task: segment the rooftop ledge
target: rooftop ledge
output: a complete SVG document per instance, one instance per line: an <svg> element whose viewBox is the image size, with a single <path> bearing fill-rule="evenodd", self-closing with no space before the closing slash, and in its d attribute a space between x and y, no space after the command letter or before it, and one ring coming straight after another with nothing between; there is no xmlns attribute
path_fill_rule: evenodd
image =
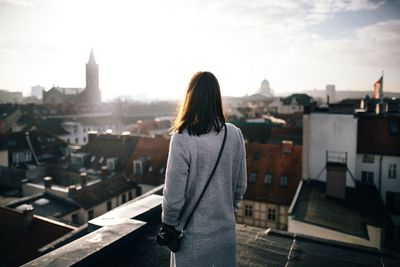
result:
<svg viewBox="0 0 400 267"><path fill-rule="evenodd" d="M162 185L150 191L88 222L88 234L61 247L32 261L22 266L94 266L101 258L105 257L125 244L139 236L145 235L151 225L153 229L155 224L160 224L160 219L149 222L153 218L160 218L162 198L162 193L163 185Z"/></svg>
<svg viewBox="0 0 400 267"><path fill-rule="evenodd" d="M89 233L22 266L151 266L169 266L170 251L166 248L158 246L154 241L161 222L162 185L105 214L89 221L88 226ZM374 249L285 232L237 224L237 254L238 266L335 266L400 266L400 258L392 254Z"/></svg>

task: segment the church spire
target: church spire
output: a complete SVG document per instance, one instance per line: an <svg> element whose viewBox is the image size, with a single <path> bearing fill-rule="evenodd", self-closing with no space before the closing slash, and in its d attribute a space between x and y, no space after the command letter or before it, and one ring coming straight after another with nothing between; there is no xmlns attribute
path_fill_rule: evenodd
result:
<svg viewBox="0 0 400 267"><path fill-rule="evenodd" d="M88 64L96 64L95 57L94 56L93 47L91 50L89 59Z"/></svg>

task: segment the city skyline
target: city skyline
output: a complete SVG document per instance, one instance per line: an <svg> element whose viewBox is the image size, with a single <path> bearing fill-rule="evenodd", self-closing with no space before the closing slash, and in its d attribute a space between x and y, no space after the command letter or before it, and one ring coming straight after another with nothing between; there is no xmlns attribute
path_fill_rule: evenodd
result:
<svg viewBox="0 0 400 267"><path fill-rule="evenodd" d="M254 93L258 90L263 79L267 79L276 94L314 89L324 89L326 84L335 84L337 90L373 90L373 83L385 70L384 91L400 92L400 46L400 1L341 0L337 1L281 1L277 2L253 1L166 1L136 2L124 1L70 1L0 0L0 88L12 91L23 91L25 95L29 94L31 86L40 85L49 90L52 85L66 87L84 87L84 65L88 60L88 51L93 48L100 67L100 88L106 100L123 95L145 95L150 98L181 98L191 75L198 70L208 70L214 72L220 82L223 95L240 96Z"/></svg>

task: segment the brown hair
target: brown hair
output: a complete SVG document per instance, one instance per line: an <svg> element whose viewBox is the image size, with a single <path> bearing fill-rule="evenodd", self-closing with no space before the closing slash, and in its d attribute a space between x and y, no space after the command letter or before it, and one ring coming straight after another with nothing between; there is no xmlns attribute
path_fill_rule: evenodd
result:
<svg viewBox="0 0 400 267"><path fill-rule="evenodd" d="M171 128L171 132L177 132L182 133L183 129L187 129L190 135L201 135L209 132L214 128L218 133L224 125L225 121L223 112L220 88L218 81L212 73L208 72L196 72L193 76L189 84L184 98L179 107L177 116Z"/></svg>

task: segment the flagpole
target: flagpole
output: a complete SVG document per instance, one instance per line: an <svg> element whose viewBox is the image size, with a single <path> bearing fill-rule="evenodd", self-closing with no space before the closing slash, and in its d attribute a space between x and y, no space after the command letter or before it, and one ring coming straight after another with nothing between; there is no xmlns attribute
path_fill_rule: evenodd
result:
<svg viewBox="0 0 400 267"><path fill-rule="evenodd" d="M381 102L380 100L382 111L383 109L383 86L384 74L384 70L382 70L382 79L380 91L379 94L380 92L380 98Z"/></svg>

